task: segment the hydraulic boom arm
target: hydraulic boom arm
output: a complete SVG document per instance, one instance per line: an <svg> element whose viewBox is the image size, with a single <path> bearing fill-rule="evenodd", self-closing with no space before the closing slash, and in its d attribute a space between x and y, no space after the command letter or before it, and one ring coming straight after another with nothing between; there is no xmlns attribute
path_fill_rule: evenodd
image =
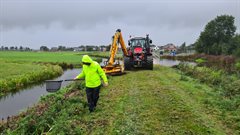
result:
<svg viewBox="0 0 240 135"><path fill-rule="evenodd" d="M125 56L128 56L127 48L126 47L122 36L121 31L122 30L118 29L115 34L113 38L112 44L111 46L110 57L108 63L108 65L113 65L114 63L115 56L117 52L118 48L118 43L120 43L122 50Z"/></svg>

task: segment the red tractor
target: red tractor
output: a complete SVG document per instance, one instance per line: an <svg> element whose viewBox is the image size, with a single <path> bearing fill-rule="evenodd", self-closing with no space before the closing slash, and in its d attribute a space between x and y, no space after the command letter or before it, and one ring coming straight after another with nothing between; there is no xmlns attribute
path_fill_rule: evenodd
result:
<svg viewBox="0 0 240 135"><path fill-rule="evenodd" d="M102 66L102 67L106 74L113 75L119 75L124 73L124 69L129 70L132 68L140 67L151 70L153 69L153 58L152 53L150 47L151 42L152 44L152 40L150 40L148 35L147 34L146 38L141 37L135 38L131 38L128 42L129 47L127 48L125 45L122 34L120 29L118 29L113 37L112 43L110 51L110 56L108 60L106 61L104 66ZM119 62L115 62L115 56L117 52L118 48L118 44L120 44L124 55L124 66L118 61Z"/></svg>
<svg viewBox="0 0 240 135"><path fill-rule="evenodd" d="M128 48L128 56L125 55L124 58L124 67L126 70L130 70L131 68L140 67L146 69L152 70L153 68L153 59L152 52L150 46L150 45L152 42L152 41L149 37L149 35L146 35L146 37L139 37L131 38L128 42L129 47Z"/></svg>

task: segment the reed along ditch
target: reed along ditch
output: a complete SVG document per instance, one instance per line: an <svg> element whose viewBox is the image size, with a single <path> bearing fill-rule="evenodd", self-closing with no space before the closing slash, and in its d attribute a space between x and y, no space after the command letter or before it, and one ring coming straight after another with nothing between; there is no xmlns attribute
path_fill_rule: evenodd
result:
<svg viewBox="0 0 240 135"><path fill-rule="evenodd" d="M0 101L0 118L6 119L9 116L17 115L19 112L23 111L29 107L33 106L35 104L39 101L41 96L48 94L50 94L46 91L46 87L44 82L41 83L43 84L36 85L19 91L15 93L8 94L7 96L1 98ZM81 68L76 69L75 67L75 69L71 69L65 70L63 74L60 76L52 80L62 80L69 79L73 78L81 72ZM62 84L62 87L67 86L67 85L72 82L66 81L65 80Z"/></svg>

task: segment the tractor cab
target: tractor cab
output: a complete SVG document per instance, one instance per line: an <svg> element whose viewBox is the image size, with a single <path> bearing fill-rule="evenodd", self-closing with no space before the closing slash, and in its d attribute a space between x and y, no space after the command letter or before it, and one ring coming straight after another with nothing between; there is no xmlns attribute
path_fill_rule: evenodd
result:
<svg viewBox="0 0 240 135"><path fill-rule="evenodd" d="M130 43L129 46L132 47L138 46L144 48L146 48L146 39L144 38L132 38L134 39L130 39L129 42Z"/></svg>
<svg viewBox="0 0 240 135"><path fill-rule="evenodd" d="M128 54L129 58L125 58L125 65L128 65L124 68L126 69L129 69L131 67L143 67L147 69L152 69L153 65L152 55L150 47L150 45L152 42L152 40L150 40L148 35L145 37L137 37L131 38L128 42L129 47L128 48Z"/></svg>
<svg viewBox="0 0 240 135"><path fill-rule="evenodd" d="M151 38L150 40L147 34L146 38L142 37L138 37L132 38L128 41L129 49L128 49L130 53L131 53L131 52L135 54L136 53L142 53L142 51L145 53L149 54L151 53L150 49L150 45L152 42Z"/></svg>

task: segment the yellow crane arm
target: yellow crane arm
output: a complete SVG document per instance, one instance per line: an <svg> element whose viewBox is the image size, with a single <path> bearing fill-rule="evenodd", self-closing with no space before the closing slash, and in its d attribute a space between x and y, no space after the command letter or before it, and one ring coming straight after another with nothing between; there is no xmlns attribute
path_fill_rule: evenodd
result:
<svg viewBox="0 0 240 135"><path fill-rule="evenodd" d="M127 48L126 47L122 36L121 31L122 30L118 29L115 34L113 38L112 45L111 44L110 58L108 62L108 65L113 65L114 63L115 56L117 52L118 48L118 43L120 43L122 50L125 56L128 56Z"/></svg>

